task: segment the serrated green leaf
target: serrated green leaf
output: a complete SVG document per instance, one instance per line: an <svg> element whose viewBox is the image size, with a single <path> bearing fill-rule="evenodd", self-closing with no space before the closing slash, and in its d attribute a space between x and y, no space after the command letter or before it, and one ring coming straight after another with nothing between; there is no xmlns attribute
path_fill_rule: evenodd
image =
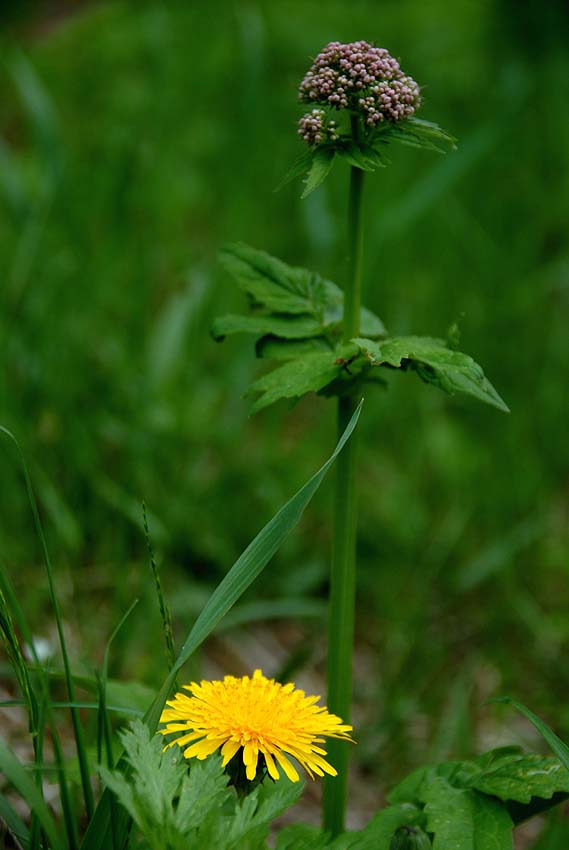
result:
<svg viewBox="0 0 569 850"><path fill-rule="evenodd" d="M444 340L430 337L409 336L392 338L379 342L363 338L359 338L352 340L373 365L387 365L394 368L413 369L421 379L436 386L451 395L461 392L491 405L504 412L509 412L509 409L492 385L486 378L480 366L468 355L448 348Z"/></svg>
<svg viewBox="0 0 569 850"><path fill-rule="evenodd" d="M279 780L279 782L270 786L258 788L243 801L237 807L229 829L224 836L228 848L238 849L247 846L264 846L264 840L269 833L270 823L298 800L304 789L305 784Z"/></svg>
<svg viewBox="0 0 569 850"><path fill-rule="evenodd" d="M296 268L288 265L264 251L258 250L242 243L236 243L225 246L219 253L220 262L242 289L256 302L272 312L292 315L307 314L316 317L323 314L325 303L325 289L324 280L317 274L302 268Z"/></svg>
<svg viewBox="0 0 569 850"><path fill-rule="evenodd" d="M425 149L441 153L446 153L456 149L456 139L449 133L434 123L413 117L400 121L381 124L371 138L370 143L376 150L381 150L381 146L389 142L397 142L412 147Z"/></svg>
<svg viewBox="0 0 569 850"><path fill-rule="evenodd" d="M249 389L249 393L260 393L259 397L252 406L251 412L254 413L282 398L295 398L300 397L309 392L317 392L339 376L344 367L340 358L349 358L353 352L353 347L347 346L332 352L308 354L301 358L288 361L283 365L264 375L253 383Z"/></svg>
<svg viewBox="0 0 569 850"><path fill-rule="evenodd" d="M505 806L500 802L471 790L459 790L454 788L442 777L436 777L424 788L423 795L425 802L426 830L434 835L433 850L503 850L513 850L512 821Z"/></svg>
<svg viewBox="0 0 569 850"><path fill-rule="evenodd" d="M226 333L240 331L263 334L270 334L284 338L298 338L312 336L328 336L335 339L340 338L343 313L343 291L334 283L309 270L288 265L266 253L240 243L225 247L220 253L220 259L225 268L235 279L242 290L271 314L265 317L259 315L250 317L240 325L240 316L224 317L215 321L212 330L214 337L219 339ZM373 339L385 336L385 327L378 317L364 307L360 311L361 332L363 336ZM288 328L286 316L294 316L299 323ZM267 325L264 318L271 321ZM305 334L299 333L304 328Z"/></svg>
<svg viewBox="0 0 569 850"><path fill-rule="evenodd" d="M505 801L513 801L529 804L533 796L549 800L555 793L564 792L569 793L569 773L556 758L542 756L534 754L510 754L499 758L471 779L471 787Z"/></svg>
<svg viewBox="0 0 569 850"><path fill-rule="evenodd" d="M283 317L259 315L247 316L230 314L214 320L211 330L212 337L218 341L228 335L238 333L246 333L256 335L272 335L286 339L301 339L321 333L321 327L317 321L308 317Z"/></svg>
<svg viewBox="0 0 569 850"><path fill-rule="evenodd" d="M309 170L305 182L305 187L300 198L304 199L323 183L330 172L336 155L332 149L319 147L315 150Z"/></svg>

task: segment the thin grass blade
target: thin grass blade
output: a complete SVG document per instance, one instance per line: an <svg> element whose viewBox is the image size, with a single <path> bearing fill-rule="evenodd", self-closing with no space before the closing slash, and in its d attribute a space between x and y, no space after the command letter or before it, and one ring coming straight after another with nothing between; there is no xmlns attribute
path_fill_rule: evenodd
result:
<svg viewBox="0 0 569 850"><path fill-rule="evenodd" d="M15 436L5 427L0 426L0 433L4 434L13 444L16 448L24 476L27 492L36 530L42 547L47 575L50 597L54 612L64 667L66 684L70 703L75 703L75 691L64 633L60 606L56 593L51 561L27 464L21 448ZM87 816L91 818L94 808L93 794L90 782L90 773L87 753L81 723L77 709L71 707L71 715L78 758L84 799Z"/></svg>
<svg viewBox="0 0 569 850"><path fill-rule="evenodd" d="M567 770L569 770L569 746L560 738L556 734L540 717L520 702L512 698L507 696L489 700L490 703L497 703L510 705L529 720L535 728L542 736Z"/></svg>

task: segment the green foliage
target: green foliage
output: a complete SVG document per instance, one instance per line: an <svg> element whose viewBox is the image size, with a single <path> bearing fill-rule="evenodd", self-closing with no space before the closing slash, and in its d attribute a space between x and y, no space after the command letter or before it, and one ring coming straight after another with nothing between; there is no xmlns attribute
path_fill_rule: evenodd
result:
<svg viewBox="0 0 569 850"><path fill-rule="evenodd" d="M447 762L420 768L403 780L387 797L392 804L412 803L422 808L425 816L424 826L427 832L434 834L434 847L440 850L451 846L461 850L509 850L512 846L512 830L514 825L542 810L553 804L569 791L569 773L557 759L523 753L518 747L501 747L470 760Z"/></svg>
<svg viewBox="0 0 569 850"><path fill-rule="evenodd" d="M339 377L343 370L342 357L344 351L344 358L351 356L352 348L344 346L334 352L308 354L288 362L258 379L250 386L249 393L260 393L259 397L252 406L251 411L255 412L283 398L298 398L309 392L316 392L322 389Z"/></svg>
<svg viewBox="0 0 569 850"><path fill-rule="evenodd" d="M389 162L385 154L385 147L391 143L401 144L421 149L443 153L455 149L455 138L436 124L413 116L402 121L381 123L365 140L355 141L350 134L340 134L336 140L323 143L302 154L293 165L282 181L279 188L297 177L304 175L305 186L302 195L303 200L323 183L330 173L335 160L342 159L348 164L367 172L372 172L379 168L385 167Z"/></svg>
<svg viewBox="0 0 569 850"><path fill-rule="evenodd" d="M379 850L391 850L390 846L394 836L401 827L419 825L425 821L421 808L413 803L401 802L381 810L375 815L367 826L354 838L353 850L370 850L375 847Z"/></svg>
<svg viewBox="0 0 569 850"><path fill-rule="evenodd" d="M433 850L446 850L451 847L455 850L513 850L512 822L505 807L491 798L480 795L473 791L456 789L443 776L433 777L421 794L425 803L426 829L434 835Z"/></svg>
<svg viewBox="0 0 569 850"><path fill-rule="evenodd" d="M509 409L494 388L486 378L480 366L469 356L461 352L449 348L444 340L427 337L410 336L393 338L378 343L372 340L360 339L354 340L373 365L386 365L395 368L414 370L422 380L435 386L452 395L459 392L472 396L507 413Z"/></svg>
<svg viewBox="0 0 569 850"><path fill-rule="evenodd" d="M213 338L220 339L227 333L244 332L259 335L266 334L286 339L322 337L332 344L340 339L343 310L343 292L336 284L309 270L288 265L265 252L239 242L225 247L220 253L220 263L249 297L254 308L260 311L252 317L225 317L215 320L212 329ZM363 308L360 317L362 333L374 339L385 335L386 331L380 319L370 311ZM239 318L242 322L241 326L236 325Z"/></svg>
<svg viewBox="0 0 569 850"><path fill-rule="evenodd" d="M452 395L461 392L507 412L508 408L475 361L469 356L453 348L457 333L451 333L450 344L441 339L417 336L385 338L386 332L379 318L365 308L361 310L361 336L348 345L341 343L341 325L343 313L343 294L335 284L308 270L289 266L266 253L242 244L225 247L221 254L222 264L252 301L255 311L252 316L229 315L215 320L212 327L213 337L219 340L228 334L243 332L258 336L256 350L258 355L288 362L253 382L248 392L259 395L251 408L254 413L283 398L299 398L310 392L323 392L327 395L343 394L355 380L372 380L370 366L381 366L413 371L423 380Z"/></svg>
<svg viewBox="0 0 569 850"><path fill-rule="evenodd" d="M569 773L557 758L545 757L533 754L528 754L509 748L504 751L498 750L490 753L487 761L485 757L475 760L483 767L480 773L474 774L471 780L471 787L486 794L494 796L506 802L511 801L527 804L536 796L547 801L560 792L569 793Z"/></svg>
<svg viewBox="0 0 569 850"><path fill-rule="evenodd" d="M157 735L151 736L147 726L138 721L120 735L130 769L128 775L101 767L100 772L105 782L128 812L152 850L201 850L206 847L228 850L264 848L270 823L297 800L303 788L302 783L282 782L254 792L241 801L228 785L228 777L221 767L221 757L213 754L202 762L194 760L189 767L177 746L163 752L163 740Z"/></svg>

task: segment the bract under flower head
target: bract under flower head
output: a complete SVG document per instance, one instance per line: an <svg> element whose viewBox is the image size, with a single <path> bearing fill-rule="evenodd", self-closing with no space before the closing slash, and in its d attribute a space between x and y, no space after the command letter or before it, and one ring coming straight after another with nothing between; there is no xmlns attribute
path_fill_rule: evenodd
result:
<svg viewBox="0 0 569 850"><path fill-rule="evenodd" d="M404 74L398 62L386 49L376 47L363 40L351 43L331 42L319 53L300 85L299 96L302 101L323 105L337 109L349 109L352 113L360 116L367 127L374 127L384 121L395 122L411 116L420 105L420 89L413 78ZM307 115L300 122L306 121Z"/></svg>
<svg viewBox="0 0 569 850"><path fill-rule="evenodd" d="M319 696L307 696L291 683L283 685L265 677L259 669L251 676L236 678L228 675L221 681L204 681L183 686L192 696L179 692L168 703L159 720L166 725L160 731L163 735L178 734L167 746L176 744L182 748L184 756L189 759L193 757L202 760L220 748L224 766L241 750L248 781L255 778L260 754L264 759L269 775L275 780L279 778L278 764L290 780L299 781L299 774L286 754L291 755L311 776L336 775L336 771L325 759L326 751L320 746L326 737L350 740L351 726L343 724L341 719L317 704Z"/></svg>

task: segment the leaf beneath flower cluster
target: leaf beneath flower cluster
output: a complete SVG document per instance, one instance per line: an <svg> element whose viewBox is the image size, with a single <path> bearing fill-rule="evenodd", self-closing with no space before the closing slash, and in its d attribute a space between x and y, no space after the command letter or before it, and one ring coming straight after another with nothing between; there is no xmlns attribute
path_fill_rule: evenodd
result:
<svg viewBox="0 0 569 850"><path fill-rule="evenodd" d="M366 134L365 140L355 141L351 134L341 133L335 141L328 140L317 146L309 148L295 161L277 188L277 190L297 177L304 176L305 185L301 197L305 198L321 185L328 176L336 159L342 159L352 166L368 172L374 171L380 167L385 167L389 162L385 155L385 147L392 142L444 154L456 148L456 138L435 123L412 117L395 122L385 121Z"/></svg>
<svg viewBox="0 0 569 850"><path fill-rule="evenodd" d="M430 150L443 154L456 149L456 139L449 133L434 123L411 116L404 120L396 122L384 122L378 126L370 141L371 145L376 149L381 145L392 142L397 142L411 147Z"/></svg>

